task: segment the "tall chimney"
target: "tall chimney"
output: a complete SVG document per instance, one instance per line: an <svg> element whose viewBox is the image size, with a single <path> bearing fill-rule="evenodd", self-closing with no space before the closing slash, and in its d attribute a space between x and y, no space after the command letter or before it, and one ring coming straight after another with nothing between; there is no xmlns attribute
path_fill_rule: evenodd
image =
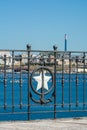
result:
<svg viewBox="0 0 87 130"><path fill-rule="evenodd" d="M65 34L65 51L67 51L67 34Z"/></svg>

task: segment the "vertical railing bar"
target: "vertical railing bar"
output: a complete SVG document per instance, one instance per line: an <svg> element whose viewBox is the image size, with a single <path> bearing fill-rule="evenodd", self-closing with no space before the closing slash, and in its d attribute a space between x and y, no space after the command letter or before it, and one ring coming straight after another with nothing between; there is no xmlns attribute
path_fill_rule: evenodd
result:
<svg viewBox="0 0 87 130"><path fill-rule="evenodd" d="M4 55L4 109L6 109L6 55Z"/></svg>
<svg viewBox="0 0 87 130"><path fill-rule="evenodd" d="M76 107L78 107L78 56L76 56Z"/></svg>
<svg viewBox="0 0 87 130"><path fill-rule="evenodd" d="M28 120L30 120L30 56L31 46L29 45L27 45L28 57Z"/></svg>
<svg viewBox="0 0 87 130"><path fill-rule="evenodd" d="M22 109L22 70L21 66L22 56L21 55L19 56L20 60L20 109Z"/></svg>
<svg viewBox="0 0 87 130"><path fill-rule="evenodd" d="M63 53L62 60L62 109L64 106L64 55Z"/></svg>
<svg viewBox="0 0 87 130"><path fill-rule="evenodd" d="M42 99L43 101L44 95L44 72L43 67L41 71L42 71L42 82L41 95L41 104L43 104Z"/></svg>
<svg viewBox="0 0 87 130"><path fill-rule="evenodd" d="M85 70L85 51L83 54L83 109L85 109L85 105L86 93L86 83Z"/></svg>
<svg viewBox="0 0 87 130"><path fill-rule="evenodd" d="M12 51L12 112L14 112L14 51Z"/></svg>
<svg viewBox="0 0 87 130"><path fill-rule="evenodd" d="M71 97L72 93L71 88L71 51L69 54L69 110L71 110Z"/></svg>
<svg viewBox="0 0 87 130"><path fill-rule="evenodd" d="M57 97L56 92L56 64L57 52L56 53L57 49L57 46L54 45L53 47L54 49L54 119L56 119L56 95Z"/></svg>

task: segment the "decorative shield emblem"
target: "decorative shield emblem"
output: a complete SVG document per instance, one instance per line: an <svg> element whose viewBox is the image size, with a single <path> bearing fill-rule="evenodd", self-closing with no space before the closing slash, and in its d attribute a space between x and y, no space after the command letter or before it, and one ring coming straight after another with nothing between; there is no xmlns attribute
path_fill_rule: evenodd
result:
<svg viewBox="0 0 87 130"><path fill-rule="evenodd" d="M49 94L52 90L53 88L53 75L51 71L51 70L46 67L42 66L44 67L40 67L36 69L32 72L30 80L31 80L31 87L34 93L35 93L40 96L40 100L36 101L38 100L34 100L34 97L33 100L34 102L38 102L42 104L43 103L47 103L51 101L51 99L47 99L49 100L45 99L45 95Z"/></svg>

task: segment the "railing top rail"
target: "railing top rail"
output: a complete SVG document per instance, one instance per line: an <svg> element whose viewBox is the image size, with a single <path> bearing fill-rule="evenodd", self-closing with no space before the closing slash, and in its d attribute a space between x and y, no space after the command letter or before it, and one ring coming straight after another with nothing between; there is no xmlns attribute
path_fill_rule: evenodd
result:
<svg viewBox="0 0 87 130"><path fill-rule="evenodd" d="M15 51L13 52L29 52L27 51L34 52L54 52L54 50L31 50L33 49L27 50L28 49L24 50L26 49L22 50L12 49L0 49L0 51L8 51L6 52L10 51L9 52ZM74 53L87 53L87 51L62 51L56 50L57 53L67 53L65 54Z"/></svg>

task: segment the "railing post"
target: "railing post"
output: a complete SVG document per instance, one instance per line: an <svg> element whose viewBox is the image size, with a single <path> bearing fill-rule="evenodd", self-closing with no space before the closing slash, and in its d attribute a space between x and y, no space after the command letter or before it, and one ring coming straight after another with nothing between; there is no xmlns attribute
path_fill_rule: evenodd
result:
<svg viewBox="0 0 87 130"><path fill-rule="evenodd" d="M71 56L71 52L69 52L69 112L71 109L71 100L72 96L71 98L72 93L71 84L71 71L72 61Z"/></svg>
<svg viewBox="0 0 87 130"><path fill-rule="evenodd" d="M4 109L6 109L6 55L4 55Z"/></svg>
<svg viewBox="0 0 87 130"><path fill-rule="evenodd" d="M12 112L14 112L14 51L12 51Z"/></svg>
<svg viewBox="0 0 87 130"><path fill-rule="evenodd" d="M78 62L79 60L77 55L76 58L76 71L77 69L76 74L76 107L78 107Z"/></svg>
<svg viewBox="0 0 87 130"><path fill-rule="evenodd" d="M28 120L30 120L30 55L31 47L28 43L27 45L27 49L28 57Z"/></svg>
<svg viewBox="0 0 87 130"><path fill-rule="evenodd" d="M21 66L22 62L22 55L19 55L20 65L20 110L22 107L22 70Z"/></svg>
<svg viewBox="0 0 87 130"><path fill-rule="evenodd" d="M86 55L84 51L83 54L83 62L82 60L83 66L83 109L85 109L86 103L86 71L85 73L86 65L85 61Z"/></svg>
<svg viewBox="0 0 87 130"><path fill-rule="evenodd" d="M63 53L62 60L62 109L64 106L64 55Z"/></svg>
<svg viewBox="0 0 87 130"><path fill-rule="evenodd" d="M54 51L54 119L56 119L56 64L57 52L57 46L54 45L53 47Z"/></svg>

